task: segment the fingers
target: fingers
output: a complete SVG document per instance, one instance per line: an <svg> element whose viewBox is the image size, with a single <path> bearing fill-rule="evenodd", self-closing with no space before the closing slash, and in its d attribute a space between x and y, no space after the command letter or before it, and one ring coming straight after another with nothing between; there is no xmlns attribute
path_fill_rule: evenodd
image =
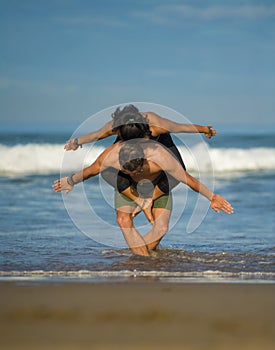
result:
<svg viewBox="0 0 275 350"><path fill-rule="evenodd" d="M225 207L226 212L229 214L230 214L234 213L234 209L231 205L230 203L227 203Z"/></svg>
<svg viewBox="0 0 275 350"><path fill-rule="evenodd" d="M65 143L64 149L67 151L71 150L75 150L77 148L73 148L68 142L66 145Z"/></svg>
<svg viewBox="0 0 275 350"><path fill-rule="evenodd" d="M224 205L219 208L224 212L228 214L232 214L234 212L232 207L230 206Z"/></svg>
<svg viewBox="0 0 275 350"><path fill-rule="evenodd" d="M208 130L209 129L207 133L205 134L208 139L209 137L209 139L217 134L216 129L214 127L210 126L208 126Z"/></svg>
<svg viewBox="0 0 275 350"><path fill-rule="evenodd" d="M153 224L154 220L152 213L152 208L153 202L152 198L148 198L147 200L146 198L146 202L143 209L145 215L150 224Z"/></svg>
<svg viewBox="0 0 275 350"><path fill-rule="evenodd" d="M210 130L211 136L215 136L217 133L215 128L211 126L210 125Z"/></svg>
<svg viewBox="0 0 275 350"><path fill-rule="evenodd" d="M131 215L132 215L132 218L136 217L141 211L141 209L138 205L134 210Z"/></svg>
<svg viewBox="0 0 275 350"><path fill-rule="evenodd" d="M149 223L152 224L154 223L154 220L151 210L144 210L144 214L146 217Z"/></svg>
<svg viewBox="0 0 275 350"><path fill-rule="evenodd" d="M64 183L63 186L61 180L63 179L58 179L56 180L55 180L53 185L52 186L53 190L56 192L61 192L63 190L67 190L66 193L71 191L69 190L71 189L69 189L65 187L64 188Z"/></svg>
<svg viewBox="0 0 275 350"><path fill-rule="evenodd" d="M218 213L221 211L219 210L221 210L227 214L232 214L234 211L234 209L231 204L222 197L223 196L218 195L214 195L212 200L211 202L211 206L214 211Z"/></svg>
<svg viewBox="0 0 275 350"><path fill-rule="evenodd" d="M64 144L64 149L67 151L72 150L76 150L78 148L78 144L77 146L73 141L74 140L67 140L65 146Z"/></svg>
<svg viewBox="0 0 275 350"><path fill-rule="evenodd" d="M222 209L225 213L230 214L231 214L235 211L234 210L232 206L229 202L224 199L223 200L221 206L221 211Z"/></svg>
<svg viewBox="0 0 275 350"><path fill-rule="evenodd" d="M70 151L70 140L67 140L65 146L64 144L64 149L68 151L69 149Z"/></svg>
<svg viewBox="0 0 275 350"><path fill-rule="evenodd" d="M61 190L61 184L60 179L56 180L55 180L53 185L52 186L53 190L56 192L60 192Z"/></svg>

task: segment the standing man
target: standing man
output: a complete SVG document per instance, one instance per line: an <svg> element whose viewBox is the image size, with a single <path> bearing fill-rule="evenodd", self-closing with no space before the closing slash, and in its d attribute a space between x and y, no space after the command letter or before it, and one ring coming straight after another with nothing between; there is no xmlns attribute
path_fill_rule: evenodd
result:
<svg viewBox="0 0 275 350"><path fill-rule="evenodd" d="M109 167L125 172L131 177L136 188L141 187L145 180L152 185L153 191L160 178L166 173L174 178L178 181L187 185L193 190L204 196L210 201L210 205L218 214L221 210L228 214L233 213L233 209L230 203L221 196L214 193L184 170L178 161L160 144L151 140L141 139L134 139L126 142L117 142L109 147L97 158L93 164L79 172L68 177L64 177L54 182L53 189L57 192L63 191L70 192L75 184L97 175ZM167 232L172 208L171 201L172 197L170 192L166 193L153 202L152 214L154 218L152 229L143 238L139 233L134 226L132 213L136 205L142 207L146 198L139 196L130 199L116 192L115 195L115 204L117 216L117 221L128 245L134 254L148 256L150 251L156 248L161 240ZM149 194L153 199L153 193Z"/></svg>

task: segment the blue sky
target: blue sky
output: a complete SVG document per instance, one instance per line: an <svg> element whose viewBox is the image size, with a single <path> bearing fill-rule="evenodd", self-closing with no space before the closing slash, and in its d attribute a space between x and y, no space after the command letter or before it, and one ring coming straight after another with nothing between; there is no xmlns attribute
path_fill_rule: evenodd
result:
<svg viewBox="0 0 275 350"><path fill-rule="evenodd" d="M179 111L194 123L268 126L275 123L275 4L273 0L230 1L120 0L0 0L0 121L16 125L33 123L53 125L80 123L92 114L110 106L133 101L148 102L164 105Z"/></svg>

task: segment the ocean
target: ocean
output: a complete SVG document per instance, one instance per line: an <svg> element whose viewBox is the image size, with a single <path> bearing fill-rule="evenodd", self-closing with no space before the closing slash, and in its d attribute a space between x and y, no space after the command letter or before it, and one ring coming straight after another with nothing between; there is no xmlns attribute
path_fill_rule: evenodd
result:
<svg viewBox="0 0 275 350"><path fill-rule="evenodd" d="M184 135L180 138L174 137L190 173L232 203L234 210L233 215L217 214L211 209L207 200L181 185L173 190L173 213L169 230L154 256L146 257L132 255L125 243L117 224L113 204L113 189L98 176L78 185L67 195L55 193L51 188L53 181L60 177L60 172L68 175L91 163L105 148L113 142L112 138L85 146L77 151L66 152L62 149L70 134L54 132L28 133L2 133L0 139L0 185L1 189L0 208L0 280L35 281L63 280L68 281L163 281L176 283L187 282L232 282L275 283L275 132L259 132L255 131L235 134L228 133L220 134L210 140L201 141L193 135ZM141 234L148 232L150 226L140 213L135 220L136 225Z"/></svg>

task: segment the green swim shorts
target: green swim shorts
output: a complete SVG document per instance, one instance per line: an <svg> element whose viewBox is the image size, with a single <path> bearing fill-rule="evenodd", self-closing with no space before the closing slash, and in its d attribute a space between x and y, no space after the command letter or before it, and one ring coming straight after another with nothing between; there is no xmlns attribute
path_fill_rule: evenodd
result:
<svg viewBox="0 0 275 350"><path fill-rule="evenodd" d="M172 208L172 195L170 192L169 194L165 194L153 201L153 208L163 208L169 210L173 209ZM128 206L135 207L138 205L137 204L126 196L116 191L115 192L114 201L116 209L123 206Z"/></svg>

